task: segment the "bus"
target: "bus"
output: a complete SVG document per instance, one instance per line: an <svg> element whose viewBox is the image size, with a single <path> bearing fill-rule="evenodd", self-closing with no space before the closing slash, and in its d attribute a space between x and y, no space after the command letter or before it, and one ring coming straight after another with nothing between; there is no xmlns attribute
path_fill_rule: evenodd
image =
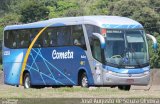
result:
<svg viewBox="0 0 160 104"><path fill-rule="evenodd" d="M146 36L147 36L142 25L136 21L125 17L115 16L81 16L77 17L71 17L55 18L43 21L25 24L5 26L4 30L3 43L3 59L4 81L5 84L16 86L22 85L26 88L45 86L80 86L84 87L95 86L102 86L117 87L121 90L130 90L131 85L147 85L150 80L150 68L149 61L148 46ZM156 47L157 42L153 36L149 35L154 41L154 47Z"/></svg>

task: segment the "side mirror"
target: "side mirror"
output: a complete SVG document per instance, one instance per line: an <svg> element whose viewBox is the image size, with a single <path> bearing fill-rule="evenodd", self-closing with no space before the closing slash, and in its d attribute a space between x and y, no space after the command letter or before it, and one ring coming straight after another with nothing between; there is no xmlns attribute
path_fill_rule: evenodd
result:
<svg viewBox="0 0 160 104"><path fill-rule="evenodd" d="M106 45L105 43L105 39L101 34L97 33L93 33L93 37L94 36L99 39L101 44L101 48L104 49Z"/></svg>
<svg viewBox="0 0 160 104"><path fill-rule="evenodd" d="M153 35L147 34L146 35L147 37L151 39L152 39L153 43L153 46L154 52L157 52L158 46L157 40L156 39Z"/></svg>

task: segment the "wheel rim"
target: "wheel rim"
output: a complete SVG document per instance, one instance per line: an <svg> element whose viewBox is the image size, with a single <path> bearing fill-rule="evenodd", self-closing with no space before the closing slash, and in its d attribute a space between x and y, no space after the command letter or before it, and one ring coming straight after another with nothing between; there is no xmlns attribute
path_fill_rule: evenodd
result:
<svg viewBox="0 0 160 104"><path fill-rule="evenodd" d="M86 76L85 75L82 79L82 87L87 87L88 85L88 81Z"/></svg>
<svg viewBox="0 0 160 104"><path fill-rule="evenodd" d="M28 77L26 77L25 82L25 88L30 88L30 78Z"/></svg>

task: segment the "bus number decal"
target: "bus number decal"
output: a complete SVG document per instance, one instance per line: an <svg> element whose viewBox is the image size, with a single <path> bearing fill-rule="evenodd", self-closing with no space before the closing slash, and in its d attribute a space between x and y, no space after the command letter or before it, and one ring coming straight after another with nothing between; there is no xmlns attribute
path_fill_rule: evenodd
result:
<svg viewBox="0 0 160 104"><path fill-rule="evenodd" d="M10 55L10 51L4 51L4 55L7 55L5 56Z"/></svg>

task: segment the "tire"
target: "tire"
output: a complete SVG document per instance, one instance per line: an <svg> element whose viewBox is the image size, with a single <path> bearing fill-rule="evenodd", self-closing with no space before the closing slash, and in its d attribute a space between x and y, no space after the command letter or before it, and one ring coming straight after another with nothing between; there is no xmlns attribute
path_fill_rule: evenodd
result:
<svg viewBox="0 0 160 104"><path fill-rule="evenodd" d="M53 86L51 87L53 88L60 88L62 86L55 85Z"/></svg>
<svg viewBox="0 0 160 104"><path fill-rule="evenodd" d="M69 85L66 87L73 88L73 85Z"/></svg>
<svg viewBox="0 0 160 104"><path fill-rule="evenodd" d="M81 87L88 88L89 87L88 83L88 79L86 73L84 73L86 72L82 73L80 82L81 86Z"/></svg>
<svg viewBox="0 0 160 104"><path fill-rule="evenodd" d="M129 91L131 87L131 85L119 85L118 88L120 90Z"/></svg>
<svg viewBox="0 0 160 104"><path fill-rule="evenodd" d="M24 83L23 84L25 89L31 88L31 81L30 74L28 73L26 73L24 77Z"/></svg>
<svg viewBox="0 0 160 104"><path fill-rule="evenodd" d="M37 85L33 86L32 84L32 88L39 89L45 88L45 86ZM30 88L31 88L31 87L30 86Z"/></svg>

